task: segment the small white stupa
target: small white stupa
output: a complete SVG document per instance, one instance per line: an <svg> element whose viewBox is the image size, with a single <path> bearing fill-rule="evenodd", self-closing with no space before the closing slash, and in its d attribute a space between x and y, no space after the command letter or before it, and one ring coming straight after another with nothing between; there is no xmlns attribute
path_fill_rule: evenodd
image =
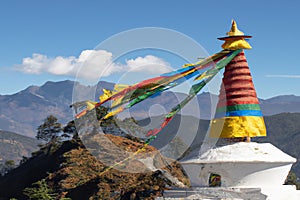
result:
<svg viewBox="0 0 300 200"><path fill-rule="evenodd" d="M210 148L205 148L194 158L182 161L181 163L190 178L192 189L185 191L185 197L193 199L252 199L285 200L300 200L300 191L296 190L295 186L289 185L283 185L293 163L295 163L296 159L286 154L271 144L251 142L251 137L257 137L266 136L266 130L246 58L243 51L225 67L223 79L223 83L221 88L215 118L211 121L209 139L205 141L206 146L212 138L217 138L224 143ZM218 38L226 42L221 46L225 49L235 50L236 49L250 49L251 47L244 38L250 38L237 29L237 24L233 21L231 29L224 38ZM166 193L167 196L176 196L176 191L171 191ZM178 198L181 194L178 190L177 194Z"/></svg>

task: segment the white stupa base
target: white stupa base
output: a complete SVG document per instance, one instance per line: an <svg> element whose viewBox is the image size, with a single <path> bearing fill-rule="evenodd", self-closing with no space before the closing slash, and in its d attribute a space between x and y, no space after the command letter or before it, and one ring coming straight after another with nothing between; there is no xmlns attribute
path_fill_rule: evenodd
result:
<svg viewBox="0 0 300 200"><path fill-rule="evenodd" d="M296 162L296 159L286 154L274 146L268 143L241 142L235 144L218 147L209 150L201 155L197 158L183 161L181 163L189 177L193 188L200 187L209 187L209 180L210 174L217 174L221 176L221 187L226 188L260 188L262 193L269 197L266 199L279 199L277 193L281 193L284 195L299 195L293 186L284 186L283 184L290 170L293 163ZM296 197L300 200L300 196Z"/></svg>

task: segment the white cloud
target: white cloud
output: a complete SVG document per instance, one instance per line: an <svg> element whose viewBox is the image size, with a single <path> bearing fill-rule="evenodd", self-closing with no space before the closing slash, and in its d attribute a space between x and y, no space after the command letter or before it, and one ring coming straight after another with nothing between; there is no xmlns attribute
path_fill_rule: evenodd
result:
<svg viewBox="0 0 300 200"><path fill-rule="evenodd" d="M144 57L138 57L134 59L127 60L125 64L115 63L113 61L113 57L112 53L104 50L85 50L77 57L73 56L65 57L59 56L52 58L45 55L35 53L30 57L25 58L22 60L22 64L16 65L15 68L19 71L30 74L36 74L47 73L55 75L78 76L79 78L92 79L96 79L102 76L108 76L114 73L119 72L141 72L153 74L160 73L164 73L170 71L169 64L162 59L151 55L148 55Z"/></svg>
<svg viewBox="0 0 300 200"><path fill-rule="evenodd" d="M300 78L300 75L266 75L266 77L271 78Z"/></svg>
<svg viewBox="0 0 300 200"><path fill-rule="evenodd" d="M148 55L144 57L139 57L135 59L131 59L126 61L126 65L127 65L130 71L135 71L153 73L151 74L160 73L165 73L169 71L170 71L169 64L160 58L150 55Z"/></svg>

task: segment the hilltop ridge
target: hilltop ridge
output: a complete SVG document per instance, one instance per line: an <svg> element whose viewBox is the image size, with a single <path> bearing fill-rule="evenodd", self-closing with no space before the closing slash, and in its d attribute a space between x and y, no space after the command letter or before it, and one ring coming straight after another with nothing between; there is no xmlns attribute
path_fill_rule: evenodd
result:
<svg viewBox="0 0 300 200"><path fill-rule="evenodd" d="M63 142L61 146L48 146L34 153L34 156L17 168L11 171L5 176L0 178L0 197L5 198L13 198L22 199L27 198L22 191L26 188L32 188L34 183L44 180L48 188L55 193L57 198L86 199L127 199L135 195L149 199L153 199L153 197L161 195L161 191L175 184L172 177L176 177L175 179L181 186L186 187L190 184L182 168L176 161L163 157L157 152L155 148L150 146L146 148L146 152L154 152L153 157L155 165L163 167L159 170L152 171L142 162L138 160L132 160L123 167L127 168L131 168L131 170L145 168L145 173L132 173L124 172L113 169L103 173L107 167L104 163L98 160L87 151L80 141L74 139L72 140ZM134 152L141 147L142 143L117 136L107 134L104 136L124 149L130 149ZM116 159L121 158L125 154L121 151L116 156L108 159ZM110 151L104 147L103 152ZM23 181L16 181L21 177ZM50 147L50 153L47 153Z"/></svg>

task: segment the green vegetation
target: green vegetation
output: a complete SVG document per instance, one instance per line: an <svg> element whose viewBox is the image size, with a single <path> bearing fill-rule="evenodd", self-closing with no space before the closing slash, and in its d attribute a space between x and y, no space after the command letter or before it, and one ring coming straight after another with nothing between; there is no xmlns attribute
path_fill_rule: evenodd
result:
<svg viewBox="0 0 300 200"><path fill-rule="evenodd" d="M2 176L6 174L10 171L16 167L15 164L14 160L8 160L6 161L2 164L0 164L0 175L2 175Z"/></svg>
<svg viewBox="0 0 300 200"><path fill-rule="evenodd" d="M37 133L36 138L39 140L43 140L47 142L52 142L58 139L59 138L59 134L62 130L61 124L57 122L58 120L57 118L52 115L49 115L44 121L44 123L40 125L37 129Z"/></svg>
<svg viewBox="0 0 300 200"><path fill-rule="evenodd" d="M23 192L23 194L27 196L30 200L57 200L55 199L64 200L72 200L69 198L63 198L65 197L60 198L60 196L56 193L54 192L52 188L48 186L46 181L44 179L41 180L36 182L31 185L34 187L29 187L24 189Z"/></svg>
<svg viewBox="0 0 300 200"><path fill-rule="evenodd" d="M299 189L300 191L300 182L299 182L297 177L295 173L293 172L289 172L289 174L285 182L286 185L295 185L298 191Z"/></svg>
<svg viewBox="0 0 300 200"><path fill-rule="evenodd" d="M31 200L54 200L57 196L57 194L50 188L49 187L44 179L41 180L36 182L31 185L35 187L27 188L26 187L23 191L24 194Z"/></svg>

